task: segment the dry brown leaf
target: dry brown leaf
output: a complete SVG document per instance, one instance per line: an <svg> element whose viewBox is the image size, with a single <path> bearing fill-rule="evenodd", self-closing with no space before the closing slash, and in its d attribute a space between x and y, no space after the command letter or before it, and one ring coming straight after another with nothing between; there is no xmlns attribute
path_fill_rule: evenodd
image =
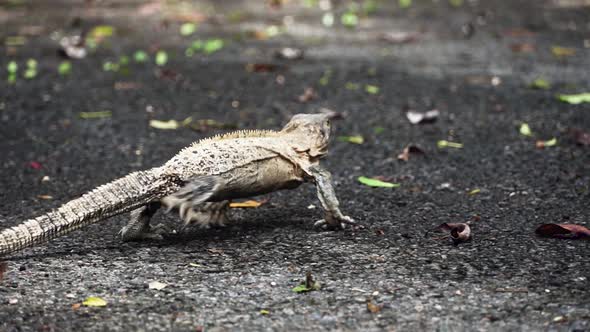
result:
<svg viewBox="0 0 590 332"><path fill-rule="evenodd" d="M44 200L52 200L53 198L53 196L49 195L37 195L37 198Z"/></svg>
<svg viewBox="0 0 590 332"><path fill-rule="evenodd" d="M575 224L563 224L547 223L549 224L544 224L538 227L535 231L537 235L545 237L565 238L572 239L586 239L590 238L590 230L584 226Z"/></svg>
<svg viewBox="0 0 590 332"><path fill-rule="evenodd" d="M536 49L535 45L530 43L516 43L510 45L511 50L515 53L530 53L535 51Z"/></svg>
<svg viewBox="0 0 590 332"><path fill-rule="evenodd" d="M116 82L114 85L114 89L117 90L133 90L137 89L141 87L141 83L135 82Z"/></svg>
<svg viewBox="0 0 590 332"><path fill-rule="evenodd" d="M373 303L371 299L367 300L367 310L372 313L379 313L382 309L383 307L384 306Z"/></svg>
<svg viewBox="0 0 590 332"><path fill-rule="evenodd" d="M459 243L468 241L471 237L471 231L469 226L465 223L444 223L435 228L435 231L448 233L453 241L454 245Z"/></svg>
<svg viewBox="0 0 590 332"><path fill-rule="evenodd" d="M305 103L317 98L317 95L312 87L308 87L304 90L303 94L298 97L298 101L302 103Z"/></svg>
<svg viewBox="0 0 590 332"><path fill-rule="evenodd" d="M420 147L413 145L408 145L403 149L402 153L401 153L397 156L398 160L408 161L410 156L410 154L419 154L423 156L424 152Z"/></svg>
<svg viewBox="0 0 590 332"><path fill-rule="evenodd" d="M77 310L83 305L80 303L76 303L72 304L71 308L73 309L71 310Z"/></svg>
<svg viewBox="0 0 590 332"><path fill-rule="evenodd" d="M570 133L574 140L576 144L584 146L590 146L590 133L582 131L583 130L577 129L570 129Z"/></svg>

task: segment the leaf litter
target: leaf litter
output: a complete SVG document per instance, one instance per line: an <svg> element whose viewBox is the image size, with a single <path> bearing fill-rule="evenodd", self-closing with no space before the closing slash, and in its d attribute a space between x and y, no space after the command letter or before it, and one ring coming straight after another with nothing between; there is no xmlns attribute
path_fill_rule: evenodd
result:
<svg viewBox="0 0 590 332"><path fill-rule="evenodd" d="M312 273L310 271L306 272L306 277L304 281L300 284L292 289L293 292L298 293L304 293L312 291L316 291L321 289L321 284L318 282L314 280Z"/></svg>
<svg viewBox="0 0 590 332"><path fill-rule="evenodd" d="M465 223L443 223L434 229L435 232L443 233L447 233L448 235L438 239L450 238L455 245L464 242L471 240L471 230L469 225Z"/></svg>
<svg viewBox="0 0 590 332"><path fill-rule="evenodd" d="M375 178L371 178L363 176L361 176L356 179L360 182L360 183L371 187L392 188L396 188L402 186L400 185L402 184L385 181Z"/></svg>
<svg viewBox="0 0 590 332"><path fill-rule="evenodd" d="M584 226L575 224L564 224L548 223L539 226L535 231L538 236L559 238L566 239L590 239L590 230Z"/></svg>
<svg viewBox="0 0 590 332"><path fill-rule="evenodd" d="M419 147L415 145L408 145L403 149L402 153L398 154L397 159L400 160L408 162L410 155L423 155L425 154L424 150Z"/></svg>

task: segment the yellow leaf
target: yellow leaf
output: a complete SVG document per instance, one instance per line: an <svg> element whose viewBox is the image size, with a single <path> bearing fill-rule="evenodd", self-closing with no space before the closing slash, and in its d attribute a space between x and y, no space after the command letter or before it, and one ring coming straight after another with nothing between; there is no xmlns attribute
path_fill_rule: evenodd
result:
<svg viewBox="0 0 590 332"><path fill-rule="evenodd" d="M246 200L248 201L238 202L234 202L230 203L230 207L233 208L256 208L262 205L265 202L260 202L253 200Z"/></svg>
<svg viewBox="0 0 590 332"><path fill-rule="evenodd" d="M167 130L171 130L178 129L181 125L178 121L174 120L163 121L161 120L150 120L149 125L154 128L158 129Z"/></svg>
<svg viewBox="0 0 590 332"><path fill-rule="evenodd" d="M93 307L103 307L107 305L107 302L103 299L99 297L89 297L82 303L84 306Z"/></svg>
<svg viewBox="0 0 590 332"><path fill-rule="evenodd" d="M574 55L576 51L576 49L572 48L557 46L553 46L551 49L553 55L557 57L570 56Z"/></svg>

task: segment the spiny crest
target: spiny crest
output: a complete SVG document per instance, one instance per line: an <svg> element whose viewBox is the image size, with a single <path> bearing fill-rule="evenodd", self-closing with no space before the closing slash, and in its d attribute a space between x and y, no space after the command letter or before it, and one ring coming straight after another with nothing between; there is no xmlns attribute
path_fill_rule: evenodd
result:
<svg viewBox="0 0 590 332"><path fill-rule="evenodd" d="M199 144L208 142L228 139L245 138L268 137L274 137L279 135L279 132L272 130L240 130L223 134L219 134L214 136L202 139L192 144L192 146Z"/></svg>

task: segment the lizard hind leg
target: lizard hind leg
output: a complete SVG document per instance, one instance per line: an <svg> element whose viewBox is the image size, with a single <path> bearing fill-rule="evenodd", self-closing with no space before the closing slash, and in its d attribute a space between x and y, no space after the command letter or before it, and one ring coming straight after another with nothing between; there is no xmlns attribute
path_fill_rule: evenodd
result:
<svg viewBox="0 0 590 332"><path fill-rule="evenodd" d="M160 202L153 202L132 211L130 217L128 224L121 229L119 233L124 241L155 240L160 240L164 238L161 233L161 229L151 227L149 223L151 218L161 206Z"/></svg>

